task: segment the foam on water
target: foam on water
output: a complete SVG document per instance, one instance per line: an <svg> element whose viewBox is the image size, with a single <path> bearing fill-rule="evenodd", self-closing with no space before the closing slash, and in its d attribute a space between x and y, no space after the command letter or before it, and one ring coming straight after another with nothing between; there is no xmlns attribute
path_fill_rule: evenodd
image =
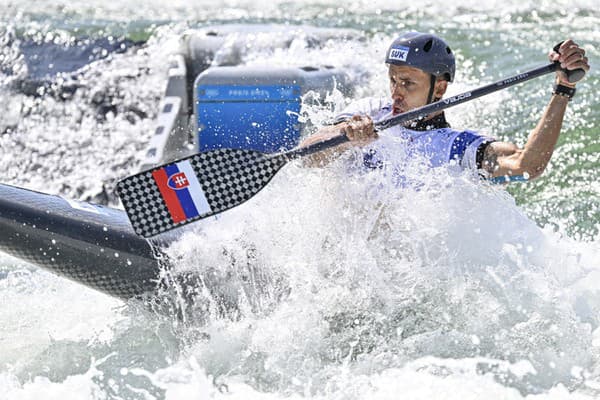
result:
<svg viewBox="0 0 600 400"><path fill-rule="evenodd" d="M227 303L237 322L223 322L220 312L206 342L196 345L192 352L211 375L240 375L265 390L320 395L346 387L331 386L338 378L348 382L364 374L396 374L416 359L422 361L429 373L446 375L487 373L508 386L533 393L561 384L574 388L585 379L572 370L595 368L598 350L590 346L598 321L599 294L592 283L598 278L597 247L580 246L537 227L514 204L514 200L503 191L474 183L467 177L449 175L447 171L437 171L429 177L426 189L397 191L381 189L389 178L381 174L348 176L335 165L325 172L290 167L255 200L203 226L200 232L191 234L170 249L181 268L205 271L202 275L214 277L207 285L212 302ZM473 366L455 372L445 359L469 358ZM525 372L517 375L506 363L525 364ZM209 285L216 282L223 291L215 293Z"/></svg>
<svg viewBox="0 0 600 400"><path fill-rule="evenodd" d="M347 165L355 162L349 157L323 170L308 170L297 164L287 166L265 191L248 203L196 228L169 249L179 273L193 271L206 278L198 296L211 317L188 314L186 324L174 330L179 339L174 339L172 328L139 327L148 316L133 316L116 327L108 347L117 353L138 340L145 343L143 350L177 358L130 368L128 359L93 344L79 351L101 360L75 374L66 374L60 384L41 378L21 385L7 372L2 376L17 398L32 398L43 390L58 398L65 393L103 393L107 386L146 398L300 398L395 398L399 393L414 398L517 398L589 398L598 396L598 377L600 295L596 283L600 274L597 245L584 245L536 227L503 190L478 184L469 177L445 170L429 172L427 183L418 189L386 190L390 176L378 171L368 175L347 173ZM184 345L176 351L164 351L178 341ZM408 164L408 171L421 169L418 163ZM152 344L151 337L158 337L161 345Z"/></svg>

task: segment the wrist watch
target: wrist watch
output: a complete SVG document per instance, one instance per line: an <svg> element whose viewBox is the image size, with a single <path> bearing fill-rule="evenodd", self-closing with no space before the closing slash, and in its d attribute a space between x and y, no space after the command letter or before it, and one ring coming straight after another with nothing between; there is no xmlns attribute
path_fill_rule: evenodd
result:
<svg viewBox="0 0 600 400"><path fill-rule="evenodd" d="M561 84L555 83L554 85L554 89L553 94L559 95L560 96L567 97L570 101L574 96L576 92L576 89L571 87L566 86Z"/></svg>

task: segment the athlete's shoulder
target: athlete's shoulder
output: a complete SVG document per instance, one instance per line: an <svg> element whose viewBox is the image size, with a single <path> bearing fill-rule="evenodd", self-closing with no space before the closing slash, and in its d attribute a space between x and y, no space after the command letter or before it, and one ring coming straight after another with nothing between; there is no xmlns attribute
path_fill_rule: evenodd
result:
<svg viewBox="0 0 600 400"><path fill-rule="evenodd" d="M459 161L460 165L466 168L474 170L481 168L481 158L486 146L496 141L496 139L476 131L466 129L468 130L456 130L452 142L452 146L450 150L450 160L454 159Z"/></svg>

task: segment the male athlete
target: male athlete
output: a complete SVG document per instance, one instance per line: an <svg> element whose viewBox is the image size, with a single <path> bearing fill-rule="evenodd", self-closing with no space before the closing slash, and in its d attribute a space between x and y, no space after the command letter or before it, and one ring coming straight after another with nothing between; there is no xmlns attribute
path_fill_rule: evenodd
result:
<svg viewBox="0 0 600 400"><path fill-rule="evenodd" d="M512 143L500 142L472 131L451 129L443 112L434 113L419 121L404 126L395 126L378 133L374 131L374 122L423 106L441 99L455 74L455 58L449 46L440 38L434 35L410 31L393 41L386 54L391 94L391 100L371 98L360 100L352 104L341 114L337 116L335 125L326 127L304 141L302 147L345 133L350 141L337 147L313 154L310 159L312 164L321 165L329 161L337 154L353 146L364 146L374 142L380 135L390 135L406 139L409 146L427 158L431 166L437 166L454 161L463 167L475 170L488 178L507 177L511 180L533 179L539 176L548 164L559 136L565 111L568 103L575 94L575 83L569 82L563 70L557 70L554 88L550 101L537 125L530 134L526 144L522 149ZM557 51L550 52L549 59L560 63L561 68L569 70L582 69L586 72L590 69L584 49L569 39L562 43ZM382 164L376 146L369 146L369 151L364 153L364 165L368 168L376 168Z"/></svg>

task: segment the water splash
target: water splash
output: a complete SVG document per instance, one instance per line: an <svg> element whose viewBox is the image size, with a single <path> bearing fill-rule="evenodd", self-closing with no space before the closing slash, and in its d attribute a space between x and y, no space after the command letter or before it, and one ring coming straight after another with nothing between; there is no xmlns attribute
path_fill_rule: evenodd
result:
<svg viewBox="0 0 600 400"><path fill-rule="evenodd" d="M599 268L588 248L578 251L549 231L542 231L514 205L514 200L500 189L474 183L470 178L443 170L429 172L428 184L417 189L385 190L390 178L378 173L349 176L339 164L325 171L306 171L298 166L286 169L258 198L191 233L169 251L182 270L218 278L207 281L203 301L216 303L206 342L197 345L193 352L210 374L247 377L263 391L299 390L319 395L331 384L331 374L357 374L405 367L409 361L429 356L445 358L486 357L494 361L476 363L483 372L491 374L502 383L532 394L553 387L558 381L570 388L581 384L584 378L571 376L573 367L591 371L598 360L598 352L588 350L599 321L594 311L600 299L598 292L578 293L577 287L593 279ZM530 363L532 371L517 377L510 369L497 368L498 360ZM408 170L423 172L420 163L409 164Z"/></svg>

